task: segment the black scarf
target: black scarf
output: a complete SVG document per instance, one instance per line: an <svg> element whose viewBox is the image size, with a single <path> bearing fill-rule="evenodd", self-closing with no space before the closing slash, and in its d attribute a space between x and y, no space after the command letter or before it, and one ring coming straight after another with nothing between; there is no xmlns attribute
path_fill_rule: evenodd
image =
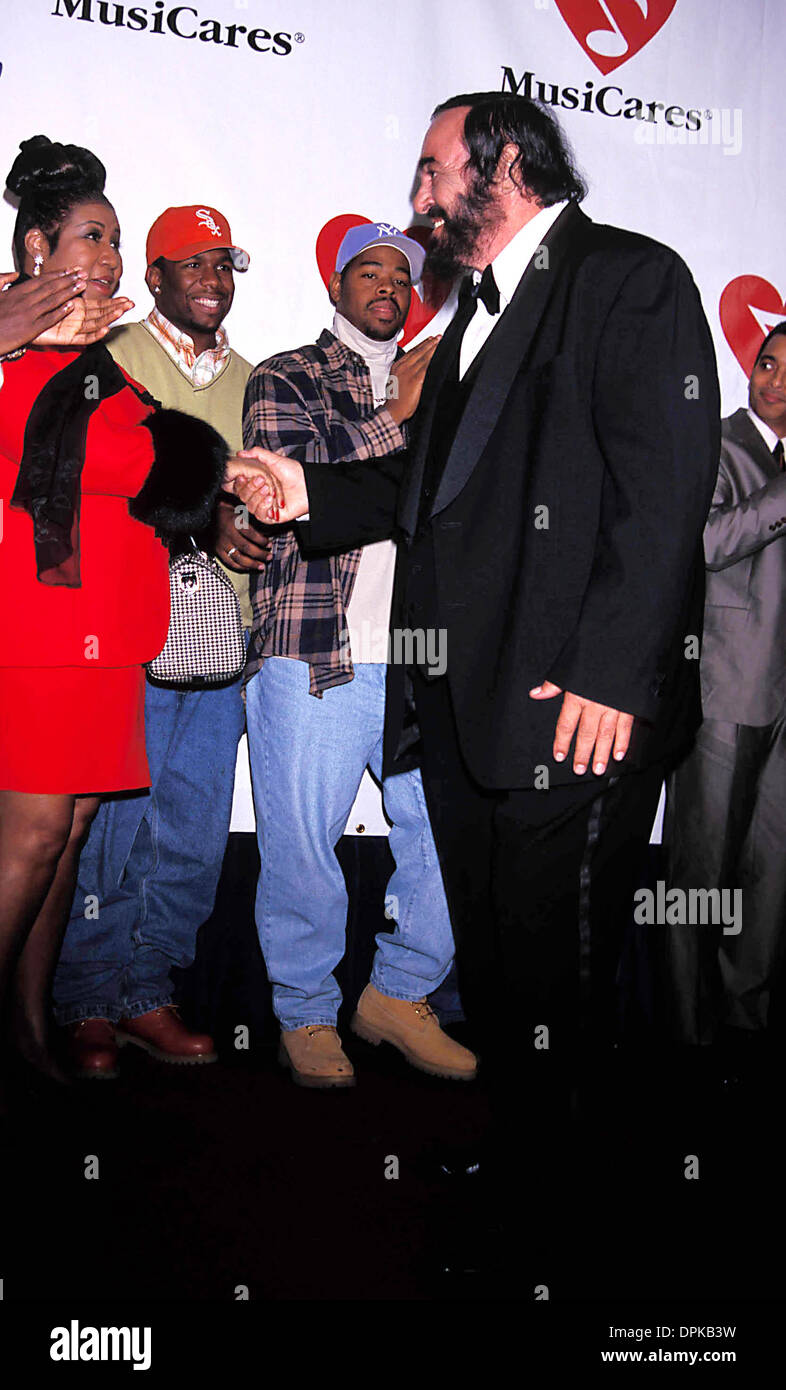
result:
<svg viewBox="0 0 786 1390"><path fill-rule="evenodd" d="M75 360L60 370L42 389L33 405L25 428L23 454L10 506L25 510L32 516L38 580L44 584L77 587L81 586L79 531L81 495L81 475L85 460L87 429L93 413L102 402L130 385L103 343L96 343L83 350ZM136 392L146 404L156 404L147 393Z"/></svg>

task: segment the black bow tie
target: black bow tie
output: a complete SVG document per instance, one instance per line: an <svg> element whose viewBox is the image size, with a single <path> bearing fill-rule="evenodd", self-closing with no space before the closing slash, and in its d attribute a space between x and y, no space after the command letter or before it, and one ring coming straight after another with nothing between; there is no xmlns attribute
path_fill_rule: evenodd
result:
<svg viewBox="0 0 786 1390"><path fill-rule="evenodd" d="M482 302L488 313L493 317L500 312L500 294L494 278L492 267L488 265L483 272L480 281L475 285L469 276L462 283L459 294L459 304L460 308L472 301L474 313L474 304L478 301Z"/></svg>
<svg viewBox="0 0 786 1390"><path fill-rule="evenodd" d="M484 270L476 291L477 297L483 304L489 314L493 316L500 312L500 293L496 283L491 265L489 263Z"/></svg>

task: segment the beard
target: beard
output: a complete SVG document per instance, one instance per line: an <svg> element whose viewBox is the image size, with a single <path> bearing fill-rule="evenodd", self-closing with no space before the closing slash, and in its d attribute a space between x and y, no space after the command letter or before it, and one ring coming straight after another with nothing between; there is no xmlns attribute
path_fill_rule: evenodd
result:
<svg viewBox="0 0 786 1390"><path fill-rule="evenodd" d="M406 315L400 315L389 324L365 323L361 331L372 341L385 342L397 336L403 329L406 319Z"/></svg>
<svg viewBox="0 0 786 1390"><path fill-rule="evenodd" d="M436 238L432 236L427 246L424 271L438 280L450 282L470 268L480 268L476 259L480 240L488 237L495 231L502 219L502 214L496 205L492 188L482 183L477 173L467 193L459 196L453 211L450 215L440 206L430 208L429 217L443 219L443 225Z"/></svg>

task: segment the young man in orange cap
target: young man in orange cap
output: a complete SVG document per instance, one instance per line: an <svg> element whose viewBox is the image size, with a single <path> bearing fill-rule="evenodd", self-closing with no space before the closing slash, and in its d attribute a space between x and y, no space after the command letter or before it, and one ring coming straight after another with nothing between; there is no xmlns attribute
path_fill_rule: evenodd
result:
<svg viewBox="0 0 786 1390"><path fill-rule="evenodd" d="M229 829L237 744L245 722L239 681L227 687L205 690L147 685L145 724L152 783L149 790L103 803L81 857L78 884L54 986L55 1015L65 1030L72 1064L77 1075L104 1078L116 1075L118 1044L134 1043L162 1062L203 1063L216 1060L212 1038L188 1030L174 1009L170 965L185 966L193 960L197 931L212 911ZM147 240L147 284L156 301L145 321L120 327L107 342L119 364L165 405L209 421L234 451L241 446L242 402L250 364L230 349L222 324L233 303L235 271L246 271L250 257L233 243L229 222L215 209L205 204L167 209L152 225ZM248 619L248 574L264 563L268 546L250 528L236 530L233 504L220 503L213 549L230 568Z"/></svg>

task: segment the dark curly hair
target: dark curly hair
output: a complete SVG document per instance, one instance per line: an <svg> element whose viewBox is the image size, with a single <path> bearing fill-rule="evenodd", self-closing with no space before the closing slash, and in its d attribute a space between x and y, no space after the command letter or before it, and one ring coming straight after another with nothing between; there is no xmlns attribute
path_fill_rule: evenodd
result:
<svg viewBox="0 0 786 1390"><path fill-rule="evenodd" d="M7 189L20 199L13 237L13 251L18 270L24 266L26 233L33 228L40 228L54 252L62 223L72 208L83 202L108 202L104 194L106 171L100 160L90 151L82 147L51 142L46 136L37 135L21 143L20 150L6 179Z"/></svg>
<svg viewBox="0 0 786 1390"><path fill-rule="evenodd" d="M460 107L468 107L463 134L469 153L469 165L484 187L488 187L494 179L501 154L506 144L514 144L519 151L510 172L520 187L546 207L566 199L581 201L586 195L586 186L575 165L567 139L555 118L541 105L525 97L499 91L459 94L438 105L432 115L432 119L446 111Z"/></svg>
<svg viewBox="0 0 786 1390"><path fill-rule="evenodd" d="M767 334L763 340L758 350L754 364L755 366L768 347L772 339L777 336L786 336L786 320L783 320L774 326Z"/></svg>

